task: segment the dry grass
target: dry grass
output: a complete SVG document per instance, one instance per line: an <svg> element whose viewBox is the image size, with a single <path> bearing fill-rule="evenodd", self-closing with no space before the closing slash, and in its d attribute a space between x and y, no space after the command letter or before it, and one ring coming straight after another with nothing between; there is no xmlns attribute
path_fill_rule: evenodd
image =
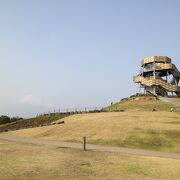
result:
<svg viewBox="0 0 180 180"><path fill-rule="evenodd" d="M82 141L81 140L83 136L87 136L88 142L91 143L111 145L115 146L132 147L157 150L162 151L176 152L180 152L180 113L160 112L148 112L130 111L128 112L100 113L94 114L84 114L74 115L63 119L65 122L65 124L37 128L21 130L12 132L8 132L8 134L22 136L40 138L51 140L78 141Z"/></svg>
<svg viewBox="0 0 180 180"><path fill-rule="evenodd" d="M145 157L140 157L125 155L116 153L107 153L87 151L88 152L83 152L79 150L67 149L61 149L49 147L3 141L0 141L0 180L16 180L37 179L39 180L60 179L64 180L69 179L79 180L80 179L85 180L98 179L131 180L129 179L138 180L152 180L156 179L159 180L176 180L180 179L180 160L159 158Z"/></svg>
<svg viewBox="0 0 180 180"><path fill-rule="evenodd" d="M129 111L133 110L138 111L152 111L152 110L155 106L157 110L160 111L165 111L169 112L172 107L175 108L179 107L171 103L166 103L156 99L155 97L148 97L140 96L138 97L130 98L130 99L118 102L111 106L105 108L105 109L110 110L122 110ZM174 98L174 100L173 101L177 103L180 102L180 98ZM179 112L179 109L178 110Z"/></svg>

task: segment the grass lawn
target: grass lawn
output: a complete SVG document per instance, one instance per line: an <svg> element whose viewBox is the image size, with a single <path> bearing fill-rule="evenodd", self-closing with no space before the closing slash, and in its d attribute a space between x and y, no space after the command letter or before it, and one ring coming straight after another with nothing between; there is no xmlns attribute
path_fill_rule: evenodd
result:
<svg viewBox="0 0 180 180"><path fill-rule="evenodd" d="M159 111L155 112L147 111L126 111L124 112L95 113L93 114L79 114L67 117L63 119L66 123L59 125L50 126L28 129L20 130L6 133L9 134L19 136L31 137L52 140L75 141L81 141L83 136L87 136L88 143L103 144L113 146L118 146L134 148L138 148L147 149L170 152L180 152L180 113L176 112L170 113L172 112Z"/></svg>
<svg viewBox="0 0 180 180"><path fill-rule="evenodd" d="M120 179L127 180L155 180L180 180L180 160L159 158L147 157L139 157L121 154L119 153L110 153L96 152L90 151L84 152L80 150L66 149L35 145L12 142L4 141L0 141L0 180L22 180L31 179L36 180L36 179L40 180L63 179L61 180L72 179L76 180L83 179L89 180L93 179L122 180Z"/></svg>

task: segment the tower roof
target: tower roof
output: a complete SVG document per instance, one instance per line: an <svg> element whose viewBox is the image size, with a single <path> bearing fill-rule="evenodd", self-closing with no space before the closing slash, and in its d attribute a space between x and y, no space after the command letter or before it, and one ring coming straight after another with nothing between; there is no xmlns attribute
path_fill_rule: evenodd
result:
<svg viewBox="0 0 180 180"><path fill-rule="evenodd" d="M147 64L155 62L170 63L171 63L171 59L169 57L165 56L150 56L152 57L147 57L142 60L141 65L144 66L142 65Z"/></svg>

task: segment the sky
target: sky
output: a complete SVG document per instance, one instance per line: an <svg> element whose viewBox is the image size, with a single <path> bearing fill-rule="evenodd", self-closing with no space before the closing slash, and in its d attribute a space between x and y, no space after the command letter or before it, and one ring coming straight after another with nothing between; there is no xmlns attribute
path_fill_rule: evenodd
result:
<svg viewBox="0 0 180 180"><path fill-rule="evenodd" d="M133 76L139 73L140 66L140 62L144 57L161 55L171 57L174 63L180 69L180 0L31 0L27 1L21 0L0 0L0 114L14 116L30 117L40 113L66 108L95 107L107 106L112 102L116 102L123 98L136 93L136 86L133 82Z"/></svg>

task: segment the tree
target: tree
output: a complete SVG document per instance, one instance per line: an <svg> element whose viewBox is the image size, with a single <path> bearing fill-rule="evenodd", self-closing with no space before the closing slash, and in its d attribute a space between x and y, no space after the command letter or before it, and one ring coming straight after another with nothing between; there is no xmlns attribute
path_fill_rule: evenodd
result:
<svg viewBox="0 0 180 180"><path fill-rule="evenodd" d="M4 124L12 122L11 121L10 117L2 115L0 118L0 124Z"/></svg>
<svg viewBox="0 0 180 180"><path fill-rule="evenodd" d="M15 122L21 120L23 120L23 118L16 116L17 117L12 117L11 120L11 122Z"/></svg>

